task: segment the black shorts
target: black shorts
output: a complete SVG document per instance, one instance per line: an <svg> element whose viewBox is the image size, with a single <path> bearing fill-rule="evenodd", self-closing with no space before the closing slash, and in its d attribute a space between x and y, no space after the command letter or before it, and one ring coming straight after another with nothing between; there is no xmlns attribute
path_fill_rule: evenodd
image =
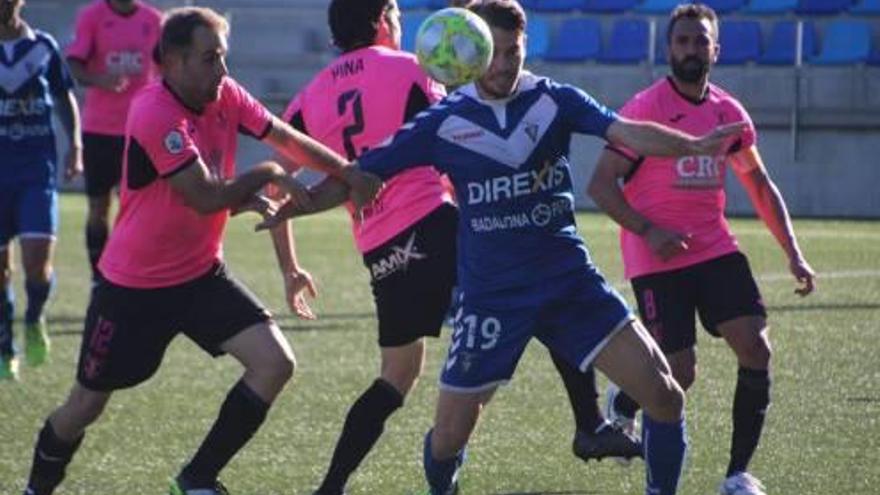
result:
<svg viewBox="0 0 880 495"><path fill-rule="evenodd" d="M425 336L438 336L450 304L456 280L456 242L458 215L457 209L451 205L443 205L384 244L364 254L364 263L370 271L372 289L378 317L379 329L379 345L383 347L393 347L405 345Z"/></svg>
<svg viewBox="0 0 880 495"><path fill-rule="evenodd" d="M86 192L89 197L100 197L109 194L113 188L118 185L121 177L125 140L124 136L106 135L91 133L83 133L83 151L84 173Z"/></svg>
<svg viewBox="0 0 880 495"><path fill-rule="evenodd" d="M634 278L631 282L636 297L641 318L664 352L668 354L692 347L696 344L696 330L695 313L699 314L702 325L712 336L719 337L717 325L738 317L753 315L766 317L766 311L746 257L742 253L736 252L683 268Z"/></svg>
<svg viewBox="0 0 880 495"><path fill-rule="evenodd" d="M167 347L178 333L184 334L213 356L222 354L220 347L222 343L251 326L268 320L272 317L252 293L230 275L223 264L217 264L205 275L180 285L153 289L137 289L124 287L102 280L93 290L86 317L77 373L79 383L91 390L112 390L134 386L150 378L160 365Z"/></svg>

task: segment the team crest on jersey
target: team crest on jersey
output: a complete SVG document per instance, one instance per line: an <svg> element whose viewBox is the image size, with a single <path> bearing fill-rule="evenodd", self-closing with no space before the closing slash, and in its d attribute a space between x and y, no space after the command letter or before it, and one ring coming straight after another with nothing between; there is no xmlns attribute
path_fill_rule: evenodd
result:
<svg viewBox="0 0 880 495"><path fill-rule="evenodd" d="M524 132L531 140L534 144L537 141L539 129L539 125L531 122L526 122L528 123L524 123Z"/></svg>
<svg viewBox="0 0 880 495"><path fill-rule="evenodd" d="M178 154L182 152L184 147L183 138L180 132L176 130L172 130L165 136L164 141L164 145L167 151L172 154Z"/></svg>

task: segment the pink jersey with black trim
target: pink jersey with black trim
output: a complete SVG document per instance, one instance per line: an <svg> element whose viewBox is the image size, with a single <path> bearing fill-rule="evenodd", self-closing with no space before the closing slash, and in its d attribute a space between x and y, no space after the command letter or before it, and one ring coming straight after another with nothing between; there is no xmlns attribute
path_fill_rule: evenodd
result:
<svg viewBox="0 0 880 495"><path fill-rule="evenodd" d="M66 57L82 61L90 74L121 74L129 80L123 91L118 93L92 86L86 88L83 121L82 125L85 132L120 136L124 134L127 113L132 99L139 89L156 76L157 71L151 54L159 40L162 14L156 8L136 0L136 9L128 15L119 14L112 9L106 0L96 0L80 11L76 23L74 39L66 50Z"/></svg>
<svg viewBox="0 0 880 495"><path fill-rule="evenodd" d="M271 114L241 86L228 77L223 80L218 100L198 112L186 107L163 81L157 80L146 87L134 98L126 127L126 147L120 191L120 209L115 225L99 263L102 274L113 283L126 287L143 288L166 287L183 283L206 273L214 263L222 258L222 239L228 217L228 210L203 215L186 205L183 196L174 189L167 179L201 159L213 175L222 179L233 179L235 172L234 160L239 132L262 139L271 129Z"/></svg>
<svg viewBox="0 0 880 495"><path fill-rule="evenodd" d="M352 159L388 138L408 119L445 96L445 90L425 74L412 54L379 46L371 46L343 54L319 73L290 103L284 115L285 120L342 155ZM452 202L451 196L435 169L428 164L397 175L389 180L374 202L363 211L363 221L352 215L352 228L357 248L363 253L378 247L444 203Z"/></svg>
<svg viewBox="0 0 880 495"><path fill-rule="evenodd" d="M747 130L729 147L727 152L718 156L656 157L638 157L631 151L616 147L612 148L636 162L635 170L623 185L623 193L630 205L656 225L691 236L688 250L667 261L662 260L652 252L643 238L625 229L621 229L621 243L626 277L631 278L681 268L737 251L738 244L724 216L726 197L724 189L729 155L739 150L753 146L756 141L756 131L748 113L735 98L716 86L710 84L706 96L699 102L695 102L680 94L671 79L665 77L632 98L620 112L621 116L637 120L653 121L698 136L708 133L721 124L744 121L748 123Z"/></svg>

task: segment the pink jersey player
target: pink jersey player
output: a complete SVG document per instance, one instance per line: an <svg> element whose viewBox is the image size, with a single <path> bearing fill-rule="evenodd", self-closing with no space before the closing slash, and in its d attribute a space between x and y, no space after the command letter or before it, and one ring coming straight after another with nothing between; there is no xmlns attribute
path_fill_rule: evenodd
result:
<svg viewBox="0 0 880 495"><path fill-rule="evenodd" d="M413 55L378 45L345 53L320 72L306 88L292 100L283 116L286 120L339 153L354 159L364 151L388 138L407 120L445 95L445 90L426 75L418 66ZM377 198L363 213L363 221L352 215L354 237L358 249L364 253L376 248L444 203L453 201L438 173L427 164L392 178ZM392 71L396 76L390 79L386 76Z"/></svg>
<svg viewBox="0 0 880 495"><path fill-rule="evenodd" d="M670 125L694 135L705 135L720 124L744 121L749 125L738 142L732 143L725 154L715 156L657 157L638 157L628 150L617 147L612 148L639 162L625 182L623 193L629 204L656 225L688 235L689 249L665 262L652 252L644 238L626 229L621 229L621 243L625 268L625 276L629 279L643 275L688 266L738 250L737 243L724 216L726 197L724 189L729 154L755 145L756 133L748 114L737 100L716 86L710 84L705 98L699 102L694 102L681 95L669 79L662 79L632 98L620 111L620 115L637 120L648 120Z"/></svg>
<svg viewBox="0 0 880 495"><path fill-rule="evenodd" d="M115 226L99 265L106 278L118 285L137 288L167 287L187 281L204 273L222 257L221 241L228 216L227 210L208 215L201 214L186 205L183 199L166 181L157 179L170 177L200 158L218 178L233 178L235 170L234 161L239 129L261 138L270 130L272 116L264 107L233 80L227 77L222 84L218 101L211 103L200 114L187 108L164 82L155 81L141 91L132 103L132 114L138 117L129 119L126 130L126 156L123 172L119 212ZM146 209L154 213L147 215L140 213Z"/></svg>
<svg viewBox="0 0 880 495"><path fill-rule="evenodd" d="M80 11L76 24L74 40L67 48L67 58L81 61L89 73L119 76L118 90L114 91L93 85L86 88L83 128L85 132L115 136L124 134L127 111L136 92L150 81L157 74L152 55L159 38L161 19L161 12L143 2L135 1L136 7L129 15L123 15L113 10L106 0L96 0Z"/></svg>

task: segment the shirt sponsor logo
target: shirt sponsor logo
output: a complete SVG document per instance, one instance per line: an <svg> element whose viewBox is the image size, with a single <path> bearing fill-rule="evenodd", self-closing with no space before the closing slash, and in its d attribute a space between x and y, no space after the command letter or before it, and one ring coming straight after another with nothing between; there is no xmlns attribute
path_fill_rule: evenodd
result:
<svg viewBox="0 0 880 495"><path fill-rule="evenodd" d="M374 281L381 280L397 272L407 270L411 261L426 259L427 255L419 252L416 243L416 234L414 231L403 246L393 246L389 254L371 265L371 273Z"/></svg>
<svg viewBox="0 0 880 495"><path fill-rule="evenodd" d="M24 116L26 117L44 115L48 111L48 107L46 103L43 99L35 98L10 98L6 99L0 99L0 117L17 117Z"/></svg>
<svg viewBox="0 0 880 495"><path fill-rule="evenodd" d="M120 52L110 52L105 57L105 64L108 73L121 75L126 74L141 74L144 70L144 54L139 52L118 51Z"/></svg>
<svg viewBox="0 0 880 495"><path fill-rule="evenodd" d="M675 186L682 188L714 188L723 186L723 181L724 165L726 161L726 156L715 156L700 155L698 156L688 156L679 158L676 162L675 169L677 177Z"/></svg>
<svg viewBox="0 0 880 495"><path fill-rule="evenodd" d="M51 126L38 124L32 125L26 125L17 123L6 126L0 126L0 138L6 138L14 141L18 141L29 138L40 137L47 137L53 135Z"/></svg>
<svg viewBox="0 0 880 495"><path fill-rule="evenodd" d="M548 204L542 202L535 205L528 211L516 212L497 215L487 215L470 218L470 224L471 230L476 233L489 233L497 231L513 230L533 227L538 228L547 227L554 218L571 213L573 209L571 200L567 198L559 198Z"/></svg>
<svg viewBox="0 0 880 495"><path fill-rule="evenodd" d="M468 182L467 187L467 201L469 205L487 204L516 198L553 189L563 184L566 178L567 159L561 156L554 161L546 161L541 169L517 173L507 176L501 176L477 182Z"/></svg>
<svg viewBox="0 0 880 495"><path fill-rule="evenodd" d="M164 145L167 151L172 154L180 154L183 150L184 146L183 142L183 138L180 132L176 130L172 130L165 136L164 141Z"/></svg>

